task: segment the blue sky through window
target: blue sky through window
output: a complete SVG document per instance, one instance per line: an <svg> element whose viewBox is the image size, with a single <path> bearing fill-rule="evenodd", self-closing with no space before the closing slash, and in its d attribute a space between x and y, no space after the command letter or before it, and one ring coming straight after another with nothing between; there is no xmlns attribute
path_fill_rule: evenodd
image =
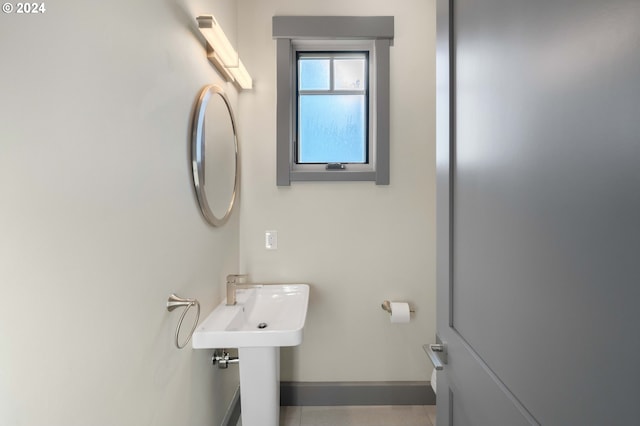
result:
<svg viewBox="0 0 640 426"><path fill-rule="evenodd" d="M365 104L364 95L301 95L300 100L300 139L299 162L304 163L328 163L332 162L353 163L366 163L365 112Z"/></svg>
<svg viewBox="0 0 640 426"><path fill-rule="evenodd" d="M300 61L300 90L330 90L330 61L327 59L308 59Z"/></svg>
<svg viewBox="0 0 640 426"><path fill-rule="evenodd" d="M367 105L365 66L365 56L344 58L339 54L316 55L308 57L298 57L298 163L367 163Z"/></svg>

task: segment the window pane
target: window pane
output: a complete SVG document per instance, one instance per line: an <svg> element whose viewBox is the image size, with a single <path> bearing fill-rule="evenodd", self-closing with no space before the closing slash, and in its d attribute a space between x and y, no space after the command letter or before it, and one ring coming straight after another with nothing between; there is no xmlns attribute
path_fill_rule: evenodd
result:
<svg viewBox="0 0 640 426"><path fill-rule="evenodd" d="M299 90L330 90L330 59L305 58L307 59L299 59Z"/></svg>
<svg viewBox="0 0 640 426"><path fill-rule="evenodd" d="M365 59L334 59L335 90L366 90L365 69Z"/></svg>
<svg viewBox="0 0 640 426"><path fill-rule="evenodd" d="M300 95L299 126L298 163L328 163L332 162L351 163L363 163L367 162L366 141L365 95Z"/></svg>

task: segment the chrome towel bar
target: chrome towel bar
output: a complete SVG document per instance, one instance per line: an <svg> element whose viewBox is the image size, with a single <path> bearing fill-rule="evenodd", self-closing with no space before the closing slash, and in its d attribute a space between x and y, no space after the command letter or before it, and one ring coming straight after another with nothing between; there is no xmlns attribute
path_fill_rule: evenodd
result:
<svg viewBox="0 0 640 426"><path fill-rule="evenodd" d="M198 324L200 312L200 305L197 299L188 299L179 297L175 294L171 294L167 301L167 310L170 312L179 307L186 307L182 313L176 328L175 337L175 344L178 349L183 349L189 342ZM189 309L195 305L197 309L196 313L196 317L188 337L181 345L179 341L179 336L182 323Z"/></svg>

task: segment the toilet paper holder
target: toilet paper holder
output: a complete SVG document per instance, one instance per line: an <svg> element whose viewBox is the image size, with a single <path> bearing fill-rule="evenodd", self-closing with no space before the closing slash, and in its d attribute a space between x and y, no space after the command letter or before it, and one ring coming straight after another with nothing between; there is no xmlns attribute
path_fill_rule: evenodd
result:
<svg viewBox="0 0 640 426"><path fill-rule="evenodd" d="M390 314L392 314L391 303L389 300L384 300L382 304L381 303L381 308L386 311ZM415 310L411 308L410 309L409 313L415 313Z"/></svg>

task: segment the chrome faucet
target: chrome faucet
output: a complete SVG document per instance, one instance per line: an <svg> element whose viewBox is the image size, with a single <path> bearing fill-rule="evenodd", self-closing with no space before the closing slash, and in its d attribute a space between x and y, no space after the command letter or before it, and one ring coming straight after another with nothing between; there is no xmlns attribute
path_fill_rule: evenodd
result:
<svg viewBox="0 0 640 426"><path fill-rule="evenodd" d="M236 291L238 288L243 289L262 287L265 284L251 284L247 283L243 284L238 282L248 276L245 274L231 274L227 276L226 283L226 305L231 306L236 304Z"/></svg>

